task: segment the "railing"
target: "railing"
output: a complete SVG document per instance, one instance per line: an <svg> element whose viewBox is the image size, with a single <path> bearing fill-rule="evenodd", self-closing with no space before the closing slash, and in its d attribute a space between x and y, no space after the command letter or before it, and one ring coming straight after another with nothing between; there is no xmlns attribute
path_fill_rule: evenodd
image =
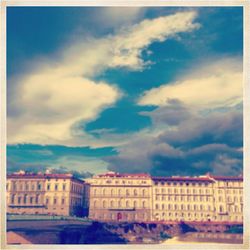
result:
<svg viewBox="0 0 250 250"><path fill-rule="evenodd" d="M24 215L12 214L7 214L7 221L24 220L74 220L90 222L91 220L85 217L66 216L54 215L43 215L39 214L33 215L28 215L22 214Z"/></svg>

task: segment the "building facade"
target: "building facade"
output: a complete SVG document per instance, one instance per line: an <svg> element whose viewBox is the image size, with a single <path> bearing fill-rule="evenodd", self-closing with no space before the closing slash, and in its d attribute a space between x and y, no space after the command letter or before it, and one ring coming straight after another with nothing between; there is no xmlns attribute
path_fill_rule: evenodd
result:
<svg viewBox="0 0 250 250"><path fill-rule="evenodd" d="M91 219L101 221L139 221L143 222L152 221L201 221L232 222L243 223L243 176L236 177L216 176L209 175L194 177L183 177L179 176L167 177L152 177L148 174L124 174L112 172L94 176L85 182L75 178L70 174L31 174L21 173L7 175L7 213L18 214L45 214L87 216Z"/></svg>
<svg viewBox="0 0 250 250"><path fill-rule="evenodd" d="M89 217L94 220L109 221L151 221L152 201L152 180L149 174L122 174L111 172L106 174L94 176L91 180L90 191Z"/></svg>
<svg viewBox="0 0 250 250"><path fill-rule="evenodd" d="M90 200L89 215L92 220L117 221L212 221L243 222L243 177L232 177L214 176L208 175L196 177L182 177L178 176L172 177L152 177L147 174L121 174L110 172L109 173L95 176L91 179L90 192Z"/></svg>
<svg viewBox="0 0 250 250"><path fill-rule="evenodd" d="M7 175L7 184L6 188L7 198L7 213L18 214L41 214L62 215L67 216L69 215L86 216L88 211L88 184L85 184L84 181L75 178L70 174L29 174L22 172L14 174Z"/></svg>

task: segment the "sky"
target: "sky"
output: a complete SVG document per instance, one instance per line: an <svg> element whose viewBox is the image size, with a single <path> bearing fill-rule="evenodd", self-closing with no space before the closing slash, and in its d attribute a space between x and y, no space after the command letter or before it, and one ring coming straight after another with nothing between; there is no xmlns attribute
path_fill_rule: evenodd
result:
<svg viewBox="0 0 250 250"><path fill-rule="evenodd" d="M7 7L7 172L22 170L37 172L48 169L59 172L73 172L83 176L111 171L123 173L149 173L156 176L187 175L193 176L209 173L220 175L238 175L242 173L243 161L243 66L243 7L50 7Z"/></svg>

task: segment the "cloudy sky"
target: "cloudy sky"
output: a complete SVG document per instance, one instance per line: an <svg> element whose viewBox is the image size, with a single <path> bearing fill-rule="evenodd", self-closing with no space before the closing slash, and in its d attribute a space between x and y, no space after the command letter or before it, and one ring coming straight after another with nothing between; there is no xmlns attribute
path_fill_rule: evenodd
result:
<svg viewBox="0 0 250 250"><path fill-rule="evenodd" d="M7 7L7 125L8 129L7 168L9 172L21 169L32 171L42 171L48 168L79 172L101 173L109 170L121 172L148 172L154 175L193 175L211 173L225 175L237 175L242 172L243 144L242 93L243 11L241 7L210 7L196 8L164 7L158 8L118 7Z"/></svg>

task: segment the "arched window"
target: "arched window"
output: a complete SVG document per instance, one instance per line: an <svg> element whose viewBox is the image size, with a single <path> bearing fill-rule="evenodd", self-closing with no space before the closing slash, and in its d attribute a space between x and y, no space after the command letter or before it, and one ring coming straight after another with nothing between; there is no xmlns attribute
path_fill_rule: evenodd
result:
<svg viewBox="0 0 250 250"><path fill-rule="evenodd" d="M130 190L126 189L126 196L129 196L129 191Z"/></svg>
<svg viewBox="0 0 250 250"><path fill-rule="evenodd" d="M220 206L219 209L220 212L223 212L223 206Z"/></svg>
<svg viewBox="0 0 250 250"><path fill-rule="evenodd" d="M146 201L143 201L142 203L142 207L145 208L146 206Z"/></svg>
<svg viewBox="0 0 250 250"><path fill-rule="evenodd" d="M142 191L142 195L145 196L146 196L146 190L144 188Z"/></svg>
<svg viewBox="0 0 250 250"><path fill-rule="evenodd" d="M133 201L135 202L132 204L134 204L134 208L138 207L137 206L137 201Z"/></svg>
<svg viewBox="0 0 250 250"><path fill-rule="evenodd" d="M24 203L25 205L27 201L27 194L25 194L24 197L23 201Z"/></svg>
<svg viewBox="0 0 250 250"><path fill-rule="evenodd" d="M15 197L14 193L11 197L11 202L12 204L15 203Z"/></svg>
<svg viewBox="0 0 250 250"><path fill-rule="evenodd" d="M110 202L110 206L113 207L114 207L114 201L113 200Z"/></svg>
<svg viewBox="0 0 250 250"><path fill-rule="evenodd" d="M104 199L103 204L103 208L106 208L106 201Z"/></svg>
<svg viewBox="0 0 250 250"><path fill-rule="evenodd" d="M137 191L138 190L134 189L134 195L137 196Z"/></svg>
<svg viewBox="0 0 250 250"><path fill-rule="evenodd" d="M159 209L159 205L157 203L155 206L156 209Z"/></svg>
<svg viewBox="0 0 250 250"><path fill-rule="evenodd" d="M39 195L36 195L35 203L38 204L39 202Z"/></svg>
<svg viewBox="0 0 250 250"><path fill-rule="evenodd" d="M118 190L118 195L121 196L121 189Z"/></svg>
<svg viewBox="0 0 250 250"><path fill-rule="evenodd" d="M126 201L126 208L130 207L130 205L129 201Z"/></svg>

